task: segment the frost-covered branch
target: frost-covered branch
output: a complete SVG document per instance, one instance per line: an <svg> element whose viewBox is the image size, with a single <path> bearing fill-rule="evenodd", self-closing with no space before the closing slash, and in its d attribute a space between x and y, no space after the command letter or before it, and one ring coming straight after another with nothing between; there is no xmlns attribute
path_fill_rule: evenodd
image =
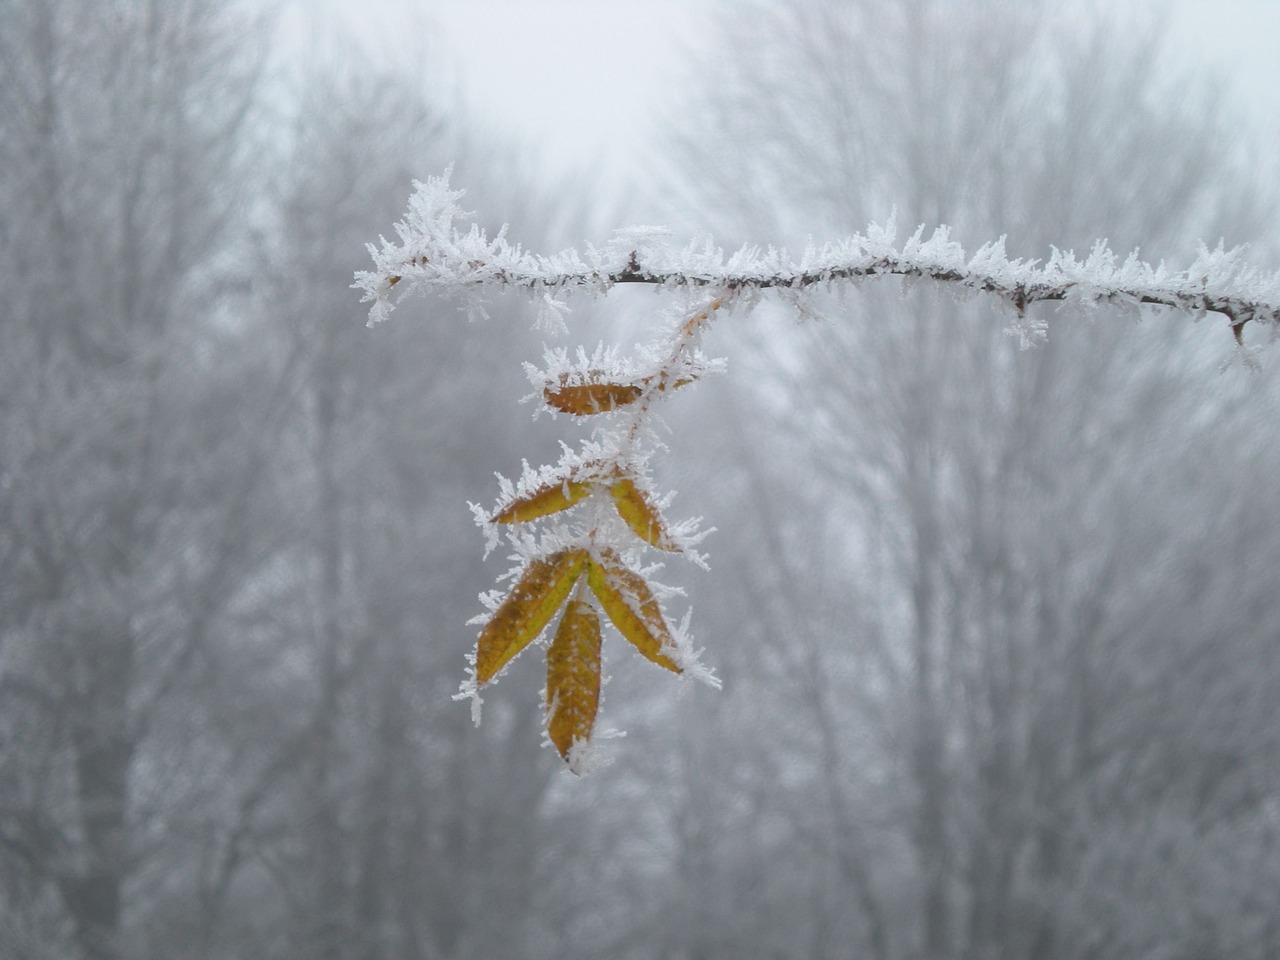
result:
<svg viewBox="0 0 1280 960"><path fill-rule="evenodd" d="M542 367L525 364L536 398L551 414L567 414L591 428L577 448L564 444L558 463L525 467L517 480L501 478L496 506L471 506L491 550L505 539L514 565L500 580L505 589L480 596L485 610L473 622L481 627L459 697L470 699L478 722L482 690L499 679L517 655L537 643L546 647L544 706L548 741L576 773L592 768L603 677L602 624L607 623L639 656L672 673L719 686L690 638L688 613L678 622L669 617L666 601L680 593L653 580L662 567L647 556L683 557L703 567L698 520L668 521L671 496L653 485L648 460L662 445L653 430L654 407L723 367L699 348L703 332L716 318L771 291L805 314L812 290L888 276L947 284L961 294L984 292L1006 305L1013 317L1011 328L1026 347L1045 338L1046 322L1028 316L1027 306L1043 301L1170 307L1197 315L1223 313L1240 345L1245 323L1280 321L1280 274L1263 274L1245 263L1243 249L1205 248L1185 271L1150 265L1131 255L1122 261L1101 241L1082 260L1056 248L1046 263L1007 258L1003 237L968 255L943 226L926 239L922 227L899 245L892 223L791 257L784 250L745 248L728 255L709 242L674 250L663 231L644 227L625 232L605 248L538 256L470 224L446 176L417 184L406 218L395 226L400 240L369 247L376 269L356 274L373 324L385 319L402 296L429 289L461 299L470 315L484 314L484 294L493 288L518 287L542 302L539 325L561 329L566 297L576 291L601 296L620 283L645 283L683 292L670 319L669 333L623 357L613 348L547 349Z"/></svg>
<svg viewBox="0 0 1280 960"><path fill-rule="evenodd" d="M543 299L542 322L553 322L564 309L563 296L573 291L604 295L616 284L643 283L671 287L701 286L730 291L790 291L794 296L810 289L883 277L930 280L996 296L1015 312L1023 339L1040 339L1045 328L1025 323L1025 307L1038 302L1073 302L1082 305L1167 306L1199 318L1210 311L1224 315L1238 338L1247 321L1272 324L1280 319L1280 273L1262 273L1245 261L1245 247L1201 246L1194 262L1182 271L1141 261L1136 252L1122 259L1100 240L1083 260L1055 247L1047 261L1008 258L1002 237L979 248L971 257L942 225L926 238L923 226L899 244L894 225L872 224L866 232L819 246L810 245L798 258L781 249L744 247L730 254L706 241L674 249L662 231L638 227L602 249L568 250L549 256L534 254L508 242L503 231L491 238L473 223L464 231L459 225L470 216L457 205L463 191L451 190L446 176L418 183L405 219L396 225L398 244L382 239L381 248L369 247L376 269L358 273L356 286L371 303L370 324L385 320L400 296L429 287L463 297L472 312L483 313L483 303L476 295L486 288L515 287Z"/></svg>

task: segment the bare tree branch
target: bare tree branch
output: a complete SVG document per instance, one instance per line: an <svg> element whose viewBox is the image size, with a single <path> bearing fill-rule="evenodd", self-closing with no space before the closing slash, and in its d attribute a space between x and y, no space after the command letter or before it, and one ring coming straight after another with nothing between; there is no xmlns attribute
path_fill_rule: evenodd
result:
<svg viewBox="0 0 1280 960"><path fill-rule="evenodd" d="M1004 237L983 245L970 258L944 225L925 240L923 225L899 245L894 225L871 224L866 233L805 250L798 259L780 249L744 247L729 255L709 241L674 250L654 230L629 230L605 249L569 250L550 256L535 255L509 243L501 230L492 240L474 223L465 234L456 224L468 215L456 205L464 192L450 189L447 174L418 184L404 220L396 224L400 244L382 240L381 250L369 245L376 269L357 273L354 287L364 291L372 325L386 318L400 296L429 287L465 295L469 313L484 314L475 293L483 288L515 287L545 298L541 322L555 322L564 305L556 298L572 290L604 294L616 284L641 283L672 287L707 287L735 291L784 291L798 297L804 290L885 277L933 281L996 296L1015 314L1012 328L1028 345L1045 338L1045 322L1026 319L1026 307L1039 302L1073 302L1081 305L1166 306L1200 317L1211 311L1225 315L1239 343L1244 325L1252 320L1268 324L1280 321L1280 272L1266 273L1246 263L1246 247L1200 246L1196 260L1183 271L1146 263L1134 253L1121 260L1104 241L1096 241L1086 259L1056 248L1046 262L1007 258Z"/></svg>

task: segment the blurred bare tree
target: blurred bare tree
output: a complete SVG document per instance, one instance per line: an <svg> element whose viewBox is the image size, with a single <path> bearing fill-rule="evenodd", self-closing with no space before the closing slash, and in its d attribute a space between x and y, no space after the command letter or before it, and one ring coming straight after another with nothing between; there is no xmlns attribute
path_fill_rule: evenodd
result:
<svg viewBox="0 0 1280 960"><path fill-rule="evenodd" d="M499 303L489 325L457 324L453 308L424 302L420 312L448 318L368 332L349 284L368 238L392 220L411 181L453 163L519 234L540 247L581 213L578 201L547 202L556 185L521 186L526 161L429 104L422 79L318 58L300 79L265 74L268 23L228 3L61 0L0 5L0 273L5 291L0 375L0 955L9 958L229 957L346 958L518 955L545 886L536 825L554 767L534 747L537 724L500 717L473 733L466 707L449 701L465 665L464 623L475 611L481 560L464 500L491 479L494 450L529 453L528 431L495 414L527 390L518 361L533 352L532 334ZM537 710L537 687L525 684L522 709Z"/></svg>
<svg viewBox="0 0 1280 960"><path fill-rule="evenodd" d="M370 331L353 319L350 275L371 235L391 222L412 178L453 163L516 230L541 238L574 204L542 208L536 190L519 190L519 155L494 144L474 143L405 79L326 63L307 77L291 139L267 312L284 354L297 354L295 405L280 466L284 514L291 529L288 577L261 613L270 611L272 642L301 674L300 698L282 718L292 733L257 764L277 780L275 804L256 813L255 832L273 860L286 865L272 891L290 934L285 956L339 958L515 955L540 884L535 862L541 797L555 771L531 746L528 723L497 723L473 731L468 710L450 700L464 668L464 623L475 613L474 582L483 577L465 497L491 477L493 448L515 455L522 430L502 427L499 412L525 391L518 361L535 348L515 304L495 304L490 323L468 326L451 305L424 303L409 323ZM524 688L524 709L537 709L536 687ZM502 924L489 915L494 902L505 904ZM236 742L263 742L245 728Z"/></svg>
<svg viewBox="0 0 1280 960"><path fill-rule="evenodd" d="M689 957L767 950L778 956L1021 957L1272 955L1280 933L1253 892L1277 881L1277 747L1264 691L1280 686L1279 611L1268 582L1278 547L1261 532L1280 508L1268 478L1280 453L1265 424L1278 399L1268 383L1215 379L1207 352L1228 353L1227 334L1153 320L1141 330L1058 311L1046 346L1025 353L986 304L866 287L850 302L829 302L830 322L786 330L767 320L734 365L738 389L708 412L718 443L707 513L735 518L713 546L727 605L712 616L712 650L727 647L727 703L706 720L756 746L692 763L716 785L689 792L709 869L732 889L756 889L767 906L730 922L741 898L732 896L688 928ZM834 1L737 5L722 22L716 64L682 112L682 216L715 229L720 239L771 241L842 235L897 207L899 223L949 223L966 244L1007 233L1011 253L1033 256L1100 238L1174 259L1197 236L1255 239L1275 208L1275 193L1235 164L1233 121L1209 92L1170 80L1153 27L1039 4Z"/></svg>
<svg viewBox="0 0 1280 960"><path fill-rule="evenodd" d="M254 25L221 3L192 0L162 3L62 1L6 4L0 10L1 272L5 289L0 412L3 438L0 663L5 748L0 755L0 825L5 949L10 956L52 956L72 942L87 959L122 957L128 885L164 880L149 873L164 820L132 786L158 711L252 560L255 462L271 437L244 414L264 387L250 362L229 359L217 309L231 294L230 252L243 227L245 139L262 56Z"/></svg>
<svg viewBox="0 0 1280 960"><path fill-rule="evenodd" d="M1270 583L1280 450L1264 426L1278 406L1271 379L1210 376L1225 347L1182 322L1137 330L1060 314L1046 347L1023 353L982 305L867 289L821 325L733 324L734 371L677 409L692 443L680 505L721 522L697 617L726 692L677 702L607 689L616 720L667 709L673 733L571 791L557 789L555 757L536 750L537 672L514 670L478 732L454 702L482 562L465 501L551 435L509 416L535 345L522 303L495 303L492 324L467 325L434 301L403 305L420 319L368 331L348 284L369 240L398 216L409 182L454 164L485 222L542 249L586 220L570 189L528 186L529 158L491 143L424 95L422 78L319 58L290 85L264 86L264 23L246 6L203 0L33 0L0 4L0 907L0 955L7 960L154 958L699 957L1268 957L1280 952L1276 724L1280 615ZM1028 256L1102 235L1175 260L1196 235L1249 239L1274 218L1274 198L1232 163L1230 123L1211 94L1168 82L1149 31L1027 4L815 0L734 4L720 36L725 53L687 119L685 215L740 240L842 234L897 206L901 222L949 221L967 243L1007 231L1011 251Z"/></svg>

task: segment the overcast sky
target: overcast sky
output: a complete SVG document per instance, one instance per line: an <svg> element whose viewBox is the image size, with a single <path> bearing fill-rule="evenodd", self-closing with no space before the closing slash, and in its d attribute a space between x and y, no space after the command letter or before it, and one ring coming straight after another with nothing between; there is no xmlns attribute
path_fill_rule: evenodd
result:
<svg viewBox="0 0 1280 960"><path fill-rule="evenodd" d="M678 81L680 71L700 35L715 30L707 0L623 2L619 0L437 0L423 5L439 19L448 46L455 54L465 90L476 111L500 126L541 142L553 158L568 163L595 158L624 165L631 148L642 143L651 123ZM1173 40L1191 63L1225 67L1261 122L1280 128L1280 0L1178 0L1169 6L1174 11Z"/></svg>
<svg viewBox="0 0 1280 960"><path fill-rule="evenodd" d="M623 171L645 142L684 69L683 60L698 48L698 38L710 25L706 0L648 0L626 3L615 0L455 0L434 4L449 49L455 52L464 91L477 113L498 126L541 144L554 162L575 165L599 163Z"/></svg>
<svg viewBox="0 0 1280 960"><path fill-rule="evenodd" d="M624 175L633 172L632 159L640 154L701 38L715 32L713 13L725 7L710 0L361 0L295 0L294 22L312 17L350 24L390 50L412 44L415 32L427 37L433 57L456 85L452 93L478 122L536 145L552 164ZM1280 0L1171 0L1173 42L1192 69L1223 67L1235 86L1234 94L1256 118L1272 144L1280 149ZM1129 0L1153 6L1157 0Z"/></svg>

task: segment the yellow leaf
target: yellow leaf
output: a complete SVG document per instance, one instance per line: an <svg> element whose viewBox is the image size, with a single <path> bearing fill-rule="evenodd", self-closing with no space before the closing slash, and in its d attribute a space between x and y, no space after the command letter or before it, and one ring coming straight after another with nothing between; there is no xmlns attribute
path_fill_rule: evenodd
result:
<svg viewBox="0 0 1280 960"><path fill-rule="evenodd" d="M590 558L588 569L588 584L615 627L647 659L675 673L681 673L682 669L663 650L674 650L675 644L658 602L644 579L626 566L614 550L606 548Z"/></svg>
<svg viewBox="0 0 1280 960"><path fill-rule="evenodd" d="M549 405L563 412L579 416L586 416L608 411L633 402L641 396L643 390L639 385L613 382L586 382L571 384L563 383L553 390L550 386L543 389L544 398Z"/></svg>
<svg viewBox="0 0 1280 960"><path fill-rule="evenodd" d="M568 383L568 375L562 375L557 386L546 385L543 392L544 398L549 405L561 411L578 416L587 416L610 411L638 400L654 381L654 377L645 377L637 382L629 383L596 379L604 375L599 371L588 371L584 382ZM673 390L693 382L695 378L690 376L673 379L665 372L657 375L657 387L659 391Z"/></svg>
<svg viewBox="0 0 1280 960"><path fill-rule="evenodd" d="M548 736L566 761L575 742L589 740L599 705L601 681L601 633L599 619L590 603L580 600L570 600L547 653L547 683L546 692Z"/></svg>
<svg viewBox="0 0 1280 960"><path fill-rule="evenodd" d="M671 540L661 517L654 505L630 478L623 478L614 483L610 489L617 511L633 532L652 546L667 551L678 552L680 547Z"/></svg>
<svg viewBox="0 0 1280 960"><path fill-rule="evenodd" d="M523 497L514 500L493 516L489 522L506 524L525 522L555 513L569 508L587 496L591 491L594 484L566 479L558 483L548 484Z"/></svg>
<svg viewBox="0 0 1280 960"><path fill-rule="evenodd" d="M512 589L478 636L475 669L477 683L483 684L489 681L513 658L538 636L568 595L588 559L584 550L562 550L548 557L541 557L531 560Z"/></svg>

